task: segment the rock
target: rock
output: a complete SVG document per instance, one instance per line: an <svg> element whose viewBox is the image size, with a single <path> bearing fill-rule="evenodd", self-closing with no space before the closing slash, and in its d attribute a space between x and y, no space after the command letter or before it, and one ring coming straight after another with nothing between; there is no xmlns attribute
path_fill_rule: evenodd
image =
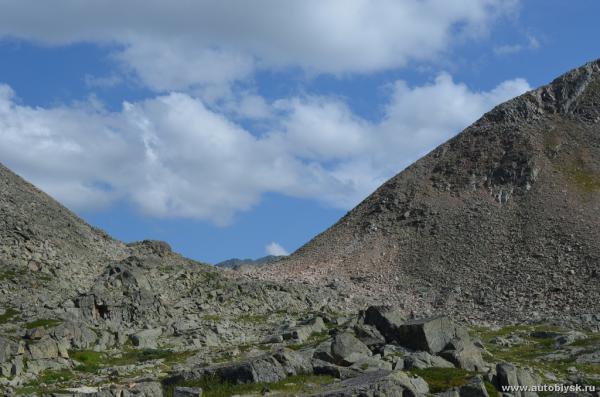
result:
<svg viewBox="0 0 600 397"><path fill-rule="evenodd" d="M600 364L600 350L596 351L578 356L575 361L580 364Z"/></svg>
<svg viewBox="0 0 600 397"><path fill-rule="evenodd" d="M46 338L39 341L32 342L27 345L27 351L29 358L33 360L42 359L50 359L57 358L64 355L66 352L66 350L62 345L59 349L59 345L54 339Z"/></svg>
<svg viewBox="0 0 600 397"><path fill-rule="evenodd" d="M432 355L427 352L417 352L415 353L410 353L404 357L404 369L410 370L411 369L420 369L433 367L444 368L452 368L455 366L450 362L441 357Z"/></svg>
<svg viewBox="0 0 600 397"><path fill-rule="evenodd" d="M307 322L293 329L288 331L283 334L283 338L286 340L294 339L301 343L309 339L313 334L321 332L327 329L323 320L321 317L315 317Z"/></svg>
<svg viewBox="0 0 600 397"><path fill-rule="evenodd" d="M46 330L42 327L34 327L36 328L28 329L25 334L25 339L34 340L39 340L46 336L47 334Z"/></svg>
<svg viewBox="0 0 600 397"><path fill-rule="evenodd" d="M8 362L13 357L18 354L22 354L23 350L22 346L18 343L4 337L0 337L0 364Z"/></svg>
<svg viewBox="0 0 600 397"><path fill-rule="evenodd" d="M159 328L154 329L148 329L132 334L130 337L134 346L141 348L156 348L158 339L161 335L163 331Z"/></svg>
<svg viewBox="0 0 600 397"><path fill-rule="evenodd" d="M66 321L50 330L49 333L54 339L66 342L70 348L77 349L87 349L95 343L97 336L95 332L90 329L87 325L78 322Z"/></svg>
<svg viewBox="0 0 600 397"><path fill-rule="evenodd" d="M468 332L462 327L456 325L447 317L441 316L439 317L409 321L399 326L393 336L393 340L400 345L417 350L427 351L433 354L435 354L443 350L449 342L455 339L469 339Z"/></svg>
<svg viewBox="0 0 600 397"><path fill-rule="evenodd" d="M454 339L446 346L446 350L439 353L440 356L452 363L457 367L471 371L480 372L484 371L486 365L481 355L481 351L470 340L460 339Z"/></svg>
<svg viewBox="0 0 600 397"><path fill-rule="evenodd" d="M503 387L510 386L532 386L541 384L541 379L525 369L516 367L514 365L507 363L501 363L496 365L496 377L497 389L501 391ZM536 397L538 393L523 391L511 392L517 397Z"/></svg>
<svg viewBox="0 0 600 397"><path fill-rule="evenodd" d="M286 372L281 364L273 356L267 355L256 357L240 363L229 364L215 367L209 367L203 371L209 375L216 375L227 381L235 384L254 383L267 383L276 382L286 378Z"/></svg>
<svg viewBox="0 0 600 397"><path fill-rule="evenodd" d="M202 389L200 388L178 387L177 386L174 390L173 397L201 397L202 395Z"/></svg>
<svg viewBox="0 0 600 397"><path fill-rule="evenodd" d="M490 397L486 389L483 379L479 376L476 376L470 379L468 383L460 387L458 391L460 397Z"/></svg>
<svg viewBox="0 0 600 397"><path fill-rule="evenodd" d="M365 313L364 322L365 324L374 326L385 339L388 343L397 339L396 338L398 327L404 323L406 319L399 310L388 306L370 306Z"/></svg>
<svg viewBox="0 0 600 397"><path fill-rule="evenodd" d="M321 397L352 397L356 396L373 397L377 396L404 397L412 397L423 396L429 393L429 389L427 384L421 377L411 377L405 373L400 371L381 371L370 372L357 377L345 380L333 386L328 390L314 396Z"/></svg>
<svg viewBox="0 0 600 397"><path fill-rule="evenodd" d="M371 356L372 354L368 347L353 335L347 332L336 335L331 345L331 355L338 365L349 366L356 362Z"/></svg>
<svg viewBox="0 0 600 397"><path fill-rule="evenodd" d="M375 326L364 324L358 324L354 326L354 332L357 338L368 347L373 351L380 348L384 346L386 342L385 338L378 330Z"/></svg>
<svg viewBox="0 0 600 397"><path fill-rule="evenodd" d="M313 354L312 350L298 352L287 349L282 349L274 354L273 356L282 366L287 376L291 376L303 374L312 373L313 369L311 358Z"/></svg>
<svg viewBox="0 0 600 397"><path fill-rule="evenodd" d="M577 331L570 331L565 334L559 336L555 338L557 347L568 345L576 341L586 339L587 335L581 332Z"/></svg>
<svg viewBox="0 0 600 397"><path fill-rule="evenodd" d="M313 373L316 375L328 375L342 380L356 377L362 374L364 371L360 369L349 367L345 367L337 365L333 363L317 359L312 360Z"/></svg>

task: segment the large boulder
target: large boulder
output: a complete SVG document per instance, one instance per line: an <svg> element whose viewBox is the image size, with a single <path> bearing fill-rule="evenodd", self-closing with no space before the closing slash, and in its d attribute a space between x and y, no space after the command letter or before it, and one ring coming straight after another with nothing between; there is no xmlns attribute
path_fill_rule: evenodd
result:
<svg viewBox="0 0 600 397"><path fill-rule="evenodd" d="M148 329L140 331L131 335L131 340L134 346L141 348L156 348L158 345L158 338L162 335L162 331L159 327L154 329Z"/></svg>
<svg viewBox="0 0 600 397"><path fill-rule="evenodd" d="M528 370L523 368L519 368L509 363L499 363L496 367L496 376L495 380L497 389L504 393L510 393L517 397L537 397L537 393L529 391L511 390L507 390L510 388L520 386L533 386L541 384L541 378Z"/></svg>
<svg viewBox="0 0 600 397"><path fill-rule="evenodd" d="M351 365L356 362L364 359L372 355L372 354L368 347L353 335L348 332L347 332L336 335L331 345L331 354L337 364L347 366Z"/></svg>
<svg viewBox="0 0 600 397"><path fill-rule="evenodd" d="M23 349L22 345L7 338L0 336L0 364L8 362L14 356L18 354L23 354Z"/></svg>
<svg viewBox="0 0 600 397"><path fill-rule="evenodd" d="M408 354L404 358L404 369L410 370L411 369L421 369L434 367L439 368L454 368L454 365L452 363L441 357L432 355L427 352L417 352Z"/></svg>
<svg viewBox="0 0 600 397"><path fill-rule="evenodd" d="M334 385L331 389L314 396L321 397L353 397L357 396L372 397L378 396L399 397L414 397L425 396L430 392L427 384L421 377L412 377L401 371L382 371L368 372L363 375L345 380Z"/></svg>
<svg viewBox="0 0 600 397"><path fill-rule="evenodd" d="M202 395L202 389L200 388L178 387L177 386L174 390L173 397L201 397Z"/></svg>
<svg viewBox="0 0 600 397"><path fill-rule="evenodd" d="M302 324L294 328L287 331L283 334L283 338L286 340L292 339L301 343L309 339L313 334L322 332L326 330L327 328L322 318L317 316Z"/></svg>
<svg viewBox="0 0 600 397"><path fill-rule="evenodd" d="M374 326L388 342L395 340L398 328L401 325L407 320L400 311L390 306L371 306L365 311L364 322L365 324Z"/></svg>
<svg viewBox="0 0 600 397"><path fill-rule="evenodd" d="M459 388L458 393L460 397L490 397L486 389L485 384L483 380L480 376L476 376L471 378L467 383Z"/></svg>
<svg viewBox="0 0 600 397"><path fill-rule="evenodd" d="M280 381L287 377L286 371L279 361L271 355L262 355L264 356L255 357L242 362L206 368L202 370L204 376L216 376L226 381L234 384L257 383L268 383Z"/></svg>
<svg viewBox="0 0 600 397"><path fill-rule="evenodd" d="M454 339L446 345L446 349L438 354L440 356L452 363L457 367L471 371L480 372L485 371L486 365L481 355L481 350L468 339Z"/></svg>
<svg viewBox="0 0 600 397"><path fill-rule="evenodd" d="M469 339L468 333L466 329L455 324L448 318L444 316L429 318L409 321L397 327L392 336L392 340L398 344L415 350L426 351L432 354L436 354L441 351L454 339Z"/></svg>
<svg viewBox="0 0 600 397"><path fill-rule="evenodd" d="M303 374L312 373L313 369L311 360L313 352L311 350L305 351L295 351L288 349L282 349L274 354L273 356L282 366L287 376L291 376Z"/></svg>

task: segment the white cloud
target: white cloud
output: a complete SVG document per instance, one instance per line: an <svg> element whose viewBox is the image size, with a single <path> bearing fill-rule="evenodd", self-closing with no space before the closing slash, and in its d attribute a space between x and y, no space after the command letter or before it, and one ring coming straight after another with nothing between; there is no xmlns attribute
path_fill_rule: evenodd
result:
<svg viewBox="0 0 600 397"><path fill-rule="evenodd" d="M535 36L531 35L527 35L527 43L512 44L502 45L494 47L494 53L499 56L506 55L511 55L526 50L534 50L540 48L540 42Z"/></svg>
<svg viewBox="0 0 600 397"><path fill-rule="evenodd" d="M286 256L290 253L286 250L279 244L275 242L272 242L265 247L265 251L267 255L280 256Z"/></svg>
<svg viewBox="0 0 600 397"><path fill-rule="evenodd" d="M290 66L300 68L309 73L366 73L405 66L409 61L426 61L435 59L461 41L485 36L487 28L500 16L515 10L519 0L316 0L291 1L271 0L244 1L224 0L192 1L133 0L125 2L114 0L94 0L82 2L63 0L44 2L32 0L3 0L0 16L0 37L15 37L57 46L78 42L97 42L115 46L115 57L136 73L143 83L156 91L189 90L207 87L212 93L226 91L223 87L233 82L248 79L257 69L272 70Z"/></svg>
<svg viewBox="0 0 600 397"><path fill-rule="evenodd" d="M128 201L146 214L156 217L182 217L208 220L221 225L227 224L237 212L248 210L259 202L262 194L269 192L316 200L340 208L351 208L388 178L469 124L494 105L529 89L527 82L520 79L507 81L488 92L473 92L465 85L454 82L448 74L440 74L432 83L422 86L412 87L401 81L394 83L382 120L371 122L357 117L340 99L310 96L280 100L271 105L263 102L268 131L259 137L205 106L202 100L183 93L174 93L124 105L120 112L108 112L95 102L49 108L31 107L19 104L13 91L7 85L0 85L0 157L5 164L74 209L94 209L122 200Z"/></svg>

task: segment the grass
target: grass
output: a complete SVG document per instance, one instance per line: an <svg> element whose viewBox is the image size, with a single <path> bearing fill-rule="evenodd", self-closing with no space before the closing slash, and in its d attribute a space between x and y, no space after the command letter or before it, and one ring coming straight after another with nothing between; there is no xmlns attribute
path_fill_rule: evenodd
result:
<svg viewBox="0 0 600 397"><path fill-rule="evenodd" d="M181 362L194 353L189 351L183 352L174 352L170 350L154 349L146 349L136 350L132 349L124 352L119 356L112 356L105 353L88 350L75 350L69 352L70 357L80 363L74 370L81 372L95 373L102 368L114 366L130 365L149 361L162 359L168 365Z"/></svg>
<svg viewBox="0 0 600 397"><path fill-rule="evenodd" d="M206 321L210 321L219 322L223 320L223 317L219 315L212 315L208 314L201 317Z"/></svg>
<svg viewBox="0 0 600 397"><path fill-rule="evenodd" d="M40 319L29 323L25 325L26 330L27 329L32 329L41 327L46 329L58 326L58 325L62 324L62 320L52 319Z"/></svg>
<svg viewBox="0 0 600 397"><path fill-rule="evenodd" d="M189 387L198 387L202 388L204 397L229 397L234 395L253 394L257 394L264 390L279 391L278 395L296 395L313 391L317 387L333 382L333 378L329 376L315 375L296 375L277 382L269 383L243 384L235 384L224 381L218 377L205 377L198 380L186 381L175 384L164 384L164 397L172 397L176 386Z"/></svg>
<svg viewBox="0 0 600 397"><path fill-rule="evenodd" d="M6 308L4 313L0 316L0 325L3 324L7 323L14 317L20 313L16 310L12 308Z"/></svg>
<svg viewBox="0 0 600 397"><path fill-rule="evenodd" d="M421 377L428 383L431 393L436 393L444 391L454 387L460 387L468 383L469 379L476 375L476 373L457 368L437 368L433 367L429 368L411 370L410 373Z"/></svg>
<svg viewBox="0 0 600 397"><path fill-rule="evenodd" d="M541 372L553 372L556 376L565 378L568 374L567 368L574 367L584 376L600 375L600 364L580 364L575 362L576 357L552 361L543 359L546 355L557 351L554 338L536 338L531 336L532 331L545 331L560 332L561 328L545 325L539 325L533 326L521 325L507 327L497 330L476 329L475 333L484 341L488 350L493 356L493 361L504 361L523 366L535 368ZM573 342L570 346L586 348L577 355L597 350L600 346L600 334L587 334L589 338ZM503 347L488 343L494 338L498 336L504 337L514 333L523 339L523 344L507 347Z"/></svg>
<svg viewBox="0 0 600 397"><path fill-rule="evenodd" d="M16 395L29 395L33 394L44 395L60 392L55 385L65 382L71 381L75 379L75 375L70 369L61 369L59 370L46 370L41 373L36 380L29 383L16 391Z"/></svg>

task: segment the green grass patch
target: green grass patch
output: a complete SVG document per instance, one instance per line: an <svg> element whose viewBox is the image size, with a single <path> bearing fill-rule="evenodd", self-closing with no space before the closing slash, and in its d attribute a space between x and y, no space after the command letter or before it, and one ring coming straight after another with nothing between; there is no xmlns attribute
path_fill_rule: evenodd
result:
<svg viewBox="0 0 600 397"><path fill-rule="evenodd" d="M69 351L69 355L71 359L75 360L81 364L75 367L76 371L92 373L96 373L102 366L106 360L106 355L103 353L94 351L86 350L81 350L77 351Z"/></svg>
<svg viewBox="0 0 600 397"><path fill-rule="evenodd" d="M272 383L240 384L235 384L223 381L220 377L205 377L198 380L186 381L175 384L164 384L164 397L172 397L176 386L189 387L198 387L202 388L204 397L227 397L246 394L259 393L263 390L277 391L279 395L295 395L308 393L314 389L333 382L333 378L329 376L315 375L295 375L287 378L281 381Z"/></svg>
<svg viewBox="0 0 600 397"><path fill-rule="evenodd" d="M169 365L182 362L194 353L190 351L180 352L174 352L170 350L154 349L144 349L136 350L132 349L126 351L119 355L110 355L105 353L88 350L83 350L69 351L70 357L80 363L74 370L81 372L96 373L99 369L114 366L130 365L149 361L163 359L165 364Z"/></svg>
<svg viewBox="0 0 600 397"><path fill-rule="evenodd" d="M16 310L12 308L6 308L4 312L0 317L0 325L3 324L7 323L14 317L20 313Z"/></svg>
<svg viewBox="0 0 600 397"><path fill-rule="evenodd" d="M219 322L223 320L223 317L219 315L205 315L201 318L206 321L210 321Z"/></svg>
<svg viewBox="0 0 600 397"><path fill-rule="evenodd" d="M62 324L62 320L52 319L39 319L25 325L26 330L27 329L32 329L41 327L46 329L58 326L58 325Z"/></svg>
<svg viewBox="0 0 600 397"><path fill-rule="evenodd" d="M457 368L433 368L428 368L411 370L410 373L421 377L428 383L431 393L436 393L444 391L454 387L460 387L468 383L469 379L476 375L476 373Z"/></svg>

